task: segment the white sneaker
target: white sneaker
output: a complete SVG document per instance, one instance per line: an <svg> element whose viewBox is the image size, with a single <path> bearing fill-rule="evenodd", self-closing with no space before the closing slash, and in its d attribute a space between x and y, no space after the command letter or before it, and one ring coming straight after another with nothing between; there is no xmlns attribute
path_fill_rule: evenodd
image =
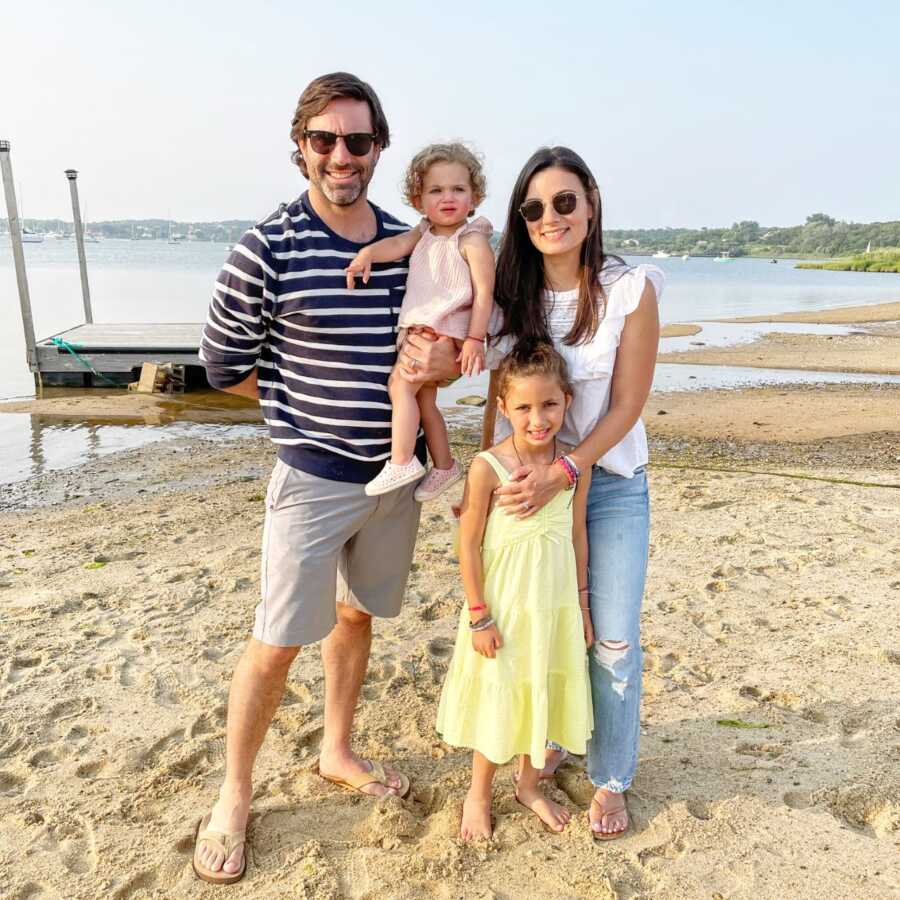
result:
<svg viewBox="0 0 900 900"><path fill-rule="evenodd" d="M365 486L365 494L369 496L376 496L388 493L420 479L425 474L425 468L415 456L407 465L396 465L388 461L378 475Z"/></svg>
<svg viewBox="0 0 900 900"><path fill-rule="evenodd" d="M454 459L449 469L440 469L432 467L423 481L416 489L414 493L414 500L421 502L427 502L435 499L444 491L463 477L463 469L458 460Z"/></svg>

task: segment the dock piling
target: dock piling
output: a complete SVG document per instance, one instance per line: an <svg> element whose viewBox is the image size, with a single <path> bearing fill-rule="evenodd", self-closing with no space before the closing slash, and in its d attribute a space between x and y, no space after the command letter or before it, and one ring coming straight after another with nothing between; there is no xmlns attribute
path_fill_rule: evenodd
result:
<svg viewBox="0 0 900 900"><path fill-rule="evenodd" d="M0 139L0 166L8 216L10 234L13 252L21 314L25 339L27 364L32 372L37 372L36 346L29 291L26 273L21 230L21 224L19 220L10 156L10 141Z"/></svg>
<svg viewBox="0 0 900 900"><path fill-rule="evenodd" d="M90 294L84 245L84 232L81 218L77 186L77 170L67 169L65 174L69 182L73 213L74 226L79 264L85 319L86 324L93 323Z"/></svg>

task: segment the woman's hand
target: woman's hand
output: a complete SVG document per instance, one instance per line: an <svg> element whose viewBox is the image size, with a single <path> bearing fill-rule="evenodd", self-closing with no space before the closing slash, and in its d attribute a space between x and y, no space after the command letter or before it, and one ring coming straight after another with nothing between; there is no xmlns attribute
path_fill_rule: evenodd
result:
<svg viewBox="0 0 900 900"><path fill-rule="evenodd" d="M472 632L472 639L473 646L476 652L488 658L494 659L496 655L496 651L503 647L503 643L502 638L496 625L492 625L482 631Z"/></svg>
<svg viewBox="0 0 900 900"><path fill-rule="evenodd" d="M523 519L531 516L552 500L561 491L568 487L569 481L561 465L553 464L548 465L538 464L517 467L510 475L510 481L495 490L496 505L504 508L505 513Z"/></svg>
<svg viewBox="0 0 900 900"><path fill-rule="evenodd" d="M581 610L584 635L587 650L595 643L595 638L590 611L591 610L582 608Z"/></svg>
<svg viewBox="0 0 900 900"><path fill-rule="evenodd" d="M457 355L454 341L450 337L436 335L434 332L411 329L407 332L401 351L398 356L398 366L397 371L404 380L411 383L439 383L459 377L460 372L456 359Z"/></svg>
<svg viewBox="0 0 900 900"><path fill-rule="evenodd" d="M484 341L479 341L474 338L466 338L457 360L461 365L462 374L469 376L478 376L485 368L485 356Z"/></svg>

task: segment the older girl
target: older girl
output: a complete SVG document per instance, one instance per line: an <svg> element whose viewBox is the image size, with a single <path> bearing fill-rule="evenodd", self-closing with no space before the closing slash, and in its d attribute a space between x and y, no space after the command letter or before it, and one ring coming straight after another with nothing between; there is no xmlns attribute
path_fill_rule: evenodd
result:
<svg viewBox="0 0 900 900"><path fill-rule="evenodd" d="M664 280L659 268L643 265L633 268L603 252L600 195L594 178L584 161L568 147L541 148L527 161L514 187L498 260L495 296L505 315L504 333L508 342L548 338L569 364L575 394L558 437L575 448L567 456L579 473L593 472L587 504L590 606L596 640L589 658L595 727L588 747L587 770L596 789L589 812L591 830L596 840L619 837L630 827L625 797L637 765L642 663L639 622L648 555L649 507L645 466L649 458L646 437L640 415L652 383L659 333L657 304ZM521 519L532 516L569 485L572 474L560 461L520 466L499 490L499 504ZM498 434L508 434L508 424L499 421Z"/></svg>

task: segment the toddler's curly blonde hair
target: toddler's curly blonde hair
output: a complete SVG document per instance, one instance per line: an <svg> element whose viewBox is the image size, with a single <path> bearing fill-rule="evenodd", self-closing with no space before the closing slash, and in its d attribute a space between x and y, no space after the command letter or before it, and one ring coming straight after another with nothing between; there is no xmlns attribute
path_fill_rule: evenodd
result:
<svg viewBox="0 0 900 900"><path fill-rule="evenodd" d="M431 144L420 151L412 158L401 186L404 202L413 207L415 198L420 197L425 176L430 167L436 163L445 162L462 164L468 169L473 193L473 206L476 207L483 201L486 194L486 181L481 161L475 153L463 144L458 142Z"/></svg>

